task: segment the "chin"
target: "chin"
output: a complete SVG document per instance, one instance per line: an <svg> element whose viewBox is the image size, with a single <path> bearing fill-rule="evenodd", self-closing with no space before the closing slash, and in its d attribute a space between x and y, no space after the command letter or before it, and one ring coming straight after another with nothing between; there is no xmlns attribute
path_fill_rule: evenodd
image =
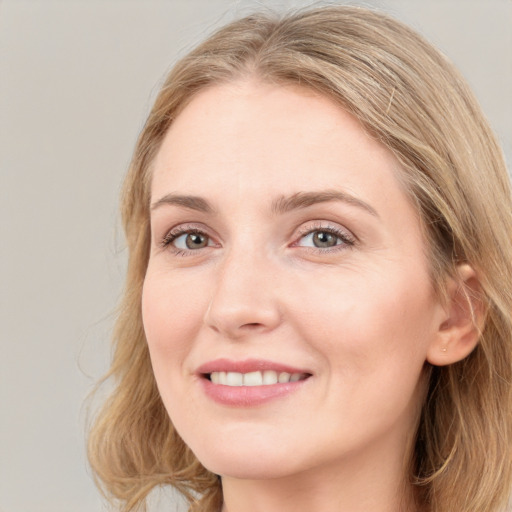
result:
<svg viewBox="0 0 512 512"><path fill-rule="evenodd" d="M206 446L193 451L196 456L203 466L213 473L223 476L240 479L266 479L279 478L301 470L289 456L271 446L262 447L256 442L244 447L237 447L236 445L216 442L214 446Z"/></svg>
<svg viewBox="0 0 512 512"><path fill-rule="evenodd" d="M240 457L226 458L220 460L209 457L207 461L200 461L209 471L223 477L227 477L244 480L260 480L281 478L296 472L291 468L283 467L282 463L277 465L274 461L268 461L264 459L254 460L241 460Z"/></svg>

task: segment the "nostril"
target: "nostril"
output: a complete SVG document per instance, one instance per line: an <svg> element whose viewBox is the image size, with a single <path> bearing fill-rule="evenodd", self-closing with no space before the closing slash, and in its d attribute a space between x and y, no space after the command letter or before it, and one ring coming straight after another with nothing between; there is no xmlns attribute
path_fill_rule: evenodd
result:
<svg viewBox="0 0 512 512"><path fill-rule="evenodd" d="M241 329L254 329L262 327L263 324L259 323L247 323L240 326Z"/></svg>

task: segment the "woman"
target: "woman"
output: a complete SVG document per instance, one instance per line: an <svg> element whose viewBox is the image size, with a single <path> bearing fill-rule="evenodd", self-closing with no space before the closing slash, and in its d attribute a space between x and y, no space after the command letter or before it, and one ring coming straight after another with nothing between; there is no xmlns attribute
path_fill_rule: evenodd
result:
<svg viewBox="0 0 512 512"><path fill-rule="evenodd" d="M412 30L381 14L359 8L331 7L307 10L279 19L255 14L224 27L178 63L163 86L140 137L124 189L122 209L130 255L126 290L115 334L116 349L110 374L117 386L94 424L89 445L91 464L108 495L121 500L123 511L135 510L155 486L171 484L182 492L196 511L255 511L264 510L494 512L505 510L511 479L512 282L510 233L512 225L509 183L501 152L472 94L451 64Z"/></svg>

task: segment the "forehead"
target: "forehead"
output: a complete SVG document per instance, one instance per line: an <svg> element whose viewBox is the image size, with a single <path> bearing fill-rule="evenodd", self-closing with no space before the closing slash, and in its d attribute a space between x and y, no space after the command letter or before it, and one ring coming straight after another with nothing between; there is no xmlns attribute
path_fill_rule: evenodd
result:
<svg viewBox="0 0 512 512"><path fill-rule="evenodd" d="M157 200L156 196L174 192L211 196L220 195L226 200L235 195L266 198L279 194L291 194L304 190L340 189L369 200L380 202L385 194L406 199L396 176L400 171L398 163L390 151L368 134L357 120L328 98L306 89L293 86L276 86L253 81L245 81L214 86L201 92L184 108L168 131L153 165L152 190L152 201Z"/></svg>

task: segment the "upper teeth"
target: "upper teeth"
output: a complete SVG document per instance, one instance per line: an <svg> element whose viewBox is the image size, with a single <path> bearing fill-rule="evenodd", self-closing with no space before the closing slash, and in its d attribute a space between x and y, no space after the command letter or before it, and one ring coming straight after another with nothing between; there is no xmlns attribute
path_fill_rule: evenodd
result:
<svg viewBox="0 0 512 512"><path fill-rule="evenodd" d="M256 371L247 373L229 372L213 372L209 375L212 383L230 386L253 386L270 385L280 383L296 382L302 379L305 374L297 373L278 372L270 370L265 371Z"/></svg>

